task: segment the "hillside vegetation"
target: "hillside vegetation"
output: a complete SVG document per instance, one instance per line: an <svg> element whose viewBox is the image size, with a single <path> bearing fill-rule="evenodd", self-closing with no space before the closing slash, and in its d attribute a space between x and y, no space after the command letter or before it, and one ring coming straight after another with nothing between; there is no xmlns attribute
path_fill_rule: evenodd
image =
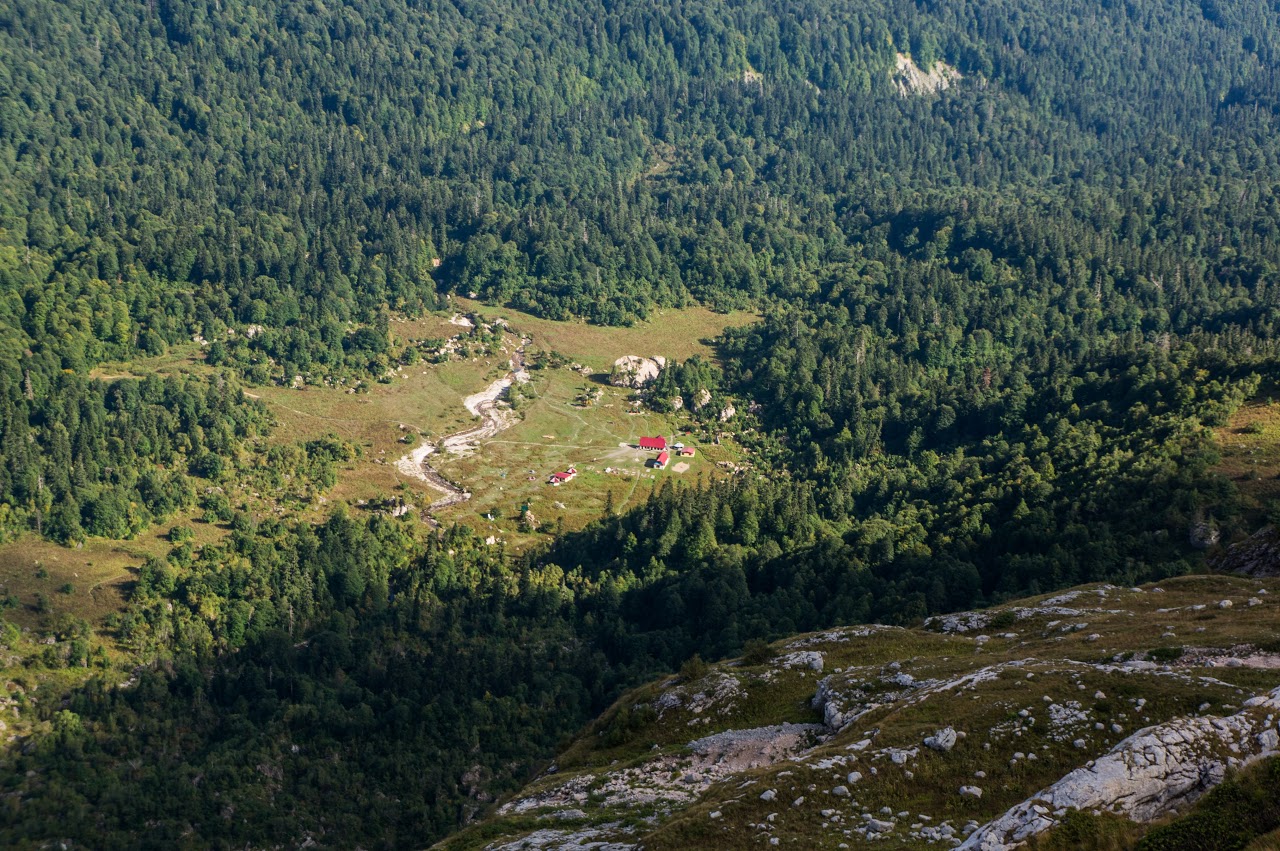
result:
<svg viewBox="0 0 1280 851"><path fill-rule="evenodd" d="M750 651L750 726L817 723L804 666L778 670L787 636L841 628L825 668L907 664L919 654L928 680L960 677L973 655L1081 693L1142 682L1152 708L1075 697L1103 728L959 799L947 789L1021 687L1002 672L952 761L920 751L918 802L893 771L857 793L962 825L993 818L1148 718L1214 716L1271 684L1269 670L1233 669L1186 691L1198 645L1262 642L1270 599L1253 608L1229 579L1167 582L1166 595L1236 600L1226 609L1164 617L1150 584L1202 571L1275 516L1270 411L1280 317L1280 12L1273 2L1243 0L12 0L0 8L0 845L417 848L445 838L524 785L582 726L610 708L562 765L598 765L610 748L622 765L683 758L702 727L664 731L658 686L640 685L680 669L686 685L738 669L703 666ZM1109 595L1084 637L1009 624L979 652L971 639L914 629L925 618L1080 586ZM727 787L625 820L621 842L768 841L727 805ZM528 379L489 403L508 429L454 455L440 452L437 473L474 498L431 509L431 484L397 464L400 455L469 429L477 412L459 404L519 371ZM701 454L684 470L653 471L627 444L649 431L692 436ZM605 385L617 357L661 355L669 360L653 383L634 392ZM883 741L906 748L953 698L885 706L916 720ZM1176 676L1116 673L1116 653L1154 653ZM808 807L793 836L845 836ZM594 787L567 826L598 829ZM481 828L513 833L542 823L509 813ZM553 493L544 477L578 463L582 476ZM904 86L900 68L951 83Z"/></svg>
<svg viewBox="0 0 1280 851"><path fill-rule="evenodd" d="M1139 848L1235 848L1279 826L1272 793L1262 781L1280 761L1275 709L1280 706L1280 656L1276 653L1274 581L1196 577L1140 587L1089 586L978 612L938 617L910 629L873 625L842 627L751 647L745 657L714 666L694 665L628 693L590 725L533 783L502 804L496 815L439 847L509 849L612 841L611 848L848 847L869 840L892 847L952 847L968 837L975 848L996 849L1017 844L987 825L1028 800L1050 803L1021 820L1020 841L1045 833L1037 847L1099 847L1112 836L1136 844L1143 827L1116 828L1131 818L1147 823L1189 806L1226 774L1262 757L1273 762L1214 792L1196 814L1153 830ZM1232 845L1224 844L1223 819L1248 800L1268 808L1231 823ZM1130 766L1128 775L1115 775L1109 761Z"/></svg>

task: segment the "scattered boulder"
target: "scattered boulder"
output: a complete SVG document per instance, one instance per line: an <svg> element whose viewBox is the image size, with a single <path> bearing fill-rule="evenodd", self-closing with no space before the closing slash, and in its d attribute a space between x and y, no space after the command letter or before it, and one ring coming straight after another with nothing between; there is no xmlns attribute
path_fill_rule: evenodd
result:
<svg viewBox="0 0 1280 851"><path fill-rule="evenodd" d="M977 799L981 798L983 794L983 790L979 787L970 785L960 786L959 793L961 797Z"/></svg>
<svg viewBox="0 0 1280 851"><path fill-rule="evenodd" d="M776 800L776 790L770 789L764 792L759 796L761 801L770 802Z"/></svg>
<svg viewBox="0 0 1280 851"><path fill-rule="evenodd" d="M832 683L832 677L828 676L819 681L815 695L811 702L814 708L822 713L824 724L834 730L842 729L848 721L843 706L843 697Z"/></svg>
<svg viewBox="0 0 1280 851"><path fill-rule="evenodd" d="M692 407L695 411L701 410L705 406L710 403L712 397L709 389L703 388L698 391L693 398Z"/></svg>
<svg viewBox="0 0 1280 851"><path fill-rule="evenodd" d="M939 752L950 752L956 743L958 738L956 731L949 726L939 730L932 735L924 738L923 743L926 747Z"/></svg>
<svg viewBox="0 0 1280 851"><path fill-rule="evenodd" d="M795 668L806 668L822 673L824 666L824 658L822 653L817 651L798 651L779 657L778 664L783 668L789 670Z"/></svg>

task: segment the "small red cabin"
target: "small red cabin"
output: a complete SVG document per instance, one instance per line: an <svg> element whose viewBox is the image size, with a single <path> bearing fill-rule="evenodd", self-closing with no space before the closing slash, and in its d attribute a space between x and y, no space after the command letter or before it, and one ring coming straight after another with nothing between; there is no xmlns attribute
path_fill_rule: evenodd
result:
<svg viewBox="0 0 1280 851"><path fill-rule="evenodd" d="M555 486L571 481L577 474L576 468L570 467L567 471L552 473L547 482Z"/></svg>
<svg viewBox="0 0 1280 851"><path fill-rule="evenodd" d="M691 457L695 456L695 449L692 447L686 447L679 448L679 455L682 457Z"/></svg>
<svg viewBox="0 0 1280 851"><path fill-rule="evenodd" d="M669 461L669 454L665 451L661 451L652 464L658 469L664 469Z"/></svg>
<svg viewBox="0 0 1280 851"><path fill-rule="evenodd" d="M639 441L639 448L647 450L665 450L667 446L666 437L641 437Z"/></svg>

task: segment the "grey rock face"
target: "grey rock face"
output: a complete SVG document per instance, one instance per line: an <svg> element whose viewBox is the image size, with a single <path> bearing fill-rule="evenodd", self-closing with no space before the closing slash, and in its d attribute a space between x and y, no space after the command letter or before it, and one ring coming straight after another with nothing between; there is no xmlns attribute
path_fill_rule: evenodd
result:
<svg viewBox="0 0 1280 851"><path fill-rule="evenodd" d="M1077 769L973 833L961 847L970 851L1005 851L1056 825L1058 814L1070 809L1111 811L1139 822L1149 822L1174 808L1189 804L1223 779L1229 765L1244 764L1276 754L1280 739L1266 715L1280 712L1280 688L1247 701L1245 710L1231 716L1183 718L1141 730L1117 744L1110 752L1084 768Z"/></svg>
<svg viewBox="0 0 1280 851"><path fill-rule="evenodd" d="M614 386L636 389L641 389L651 383L665 366L665 359L660 357L647 358L631 355L627 355L615 360L612 370L610 381Z"/></svg>

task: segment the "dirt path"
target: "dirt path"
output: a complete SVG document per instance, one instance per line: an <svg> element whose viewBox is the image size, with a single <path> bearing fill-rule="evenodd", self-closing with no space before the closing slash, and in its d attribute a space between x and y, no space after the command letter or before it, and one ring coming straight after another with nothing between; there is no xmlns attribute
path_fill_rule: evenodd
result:
<svg viewBox="0 0 1280 851"><path fill-rule="evenodd" d="M418 447L397 461L396 468L402 474L415 478L445 494L427 507L429 513L471 499L472 493L449 481L427 462L431 454L443 450L453 454L462 454L477 449L480 442L493 437L515 423L518 419L512 411L500 407L500 402L515 382L527 382L531 376L524 370L523 345L530 341L526 337L511 359L511 372L506 376L493 382L482 391L467 397L463 404L472 415L481 418L481 423L446 436L435 444L427 443Z"/></svg>

